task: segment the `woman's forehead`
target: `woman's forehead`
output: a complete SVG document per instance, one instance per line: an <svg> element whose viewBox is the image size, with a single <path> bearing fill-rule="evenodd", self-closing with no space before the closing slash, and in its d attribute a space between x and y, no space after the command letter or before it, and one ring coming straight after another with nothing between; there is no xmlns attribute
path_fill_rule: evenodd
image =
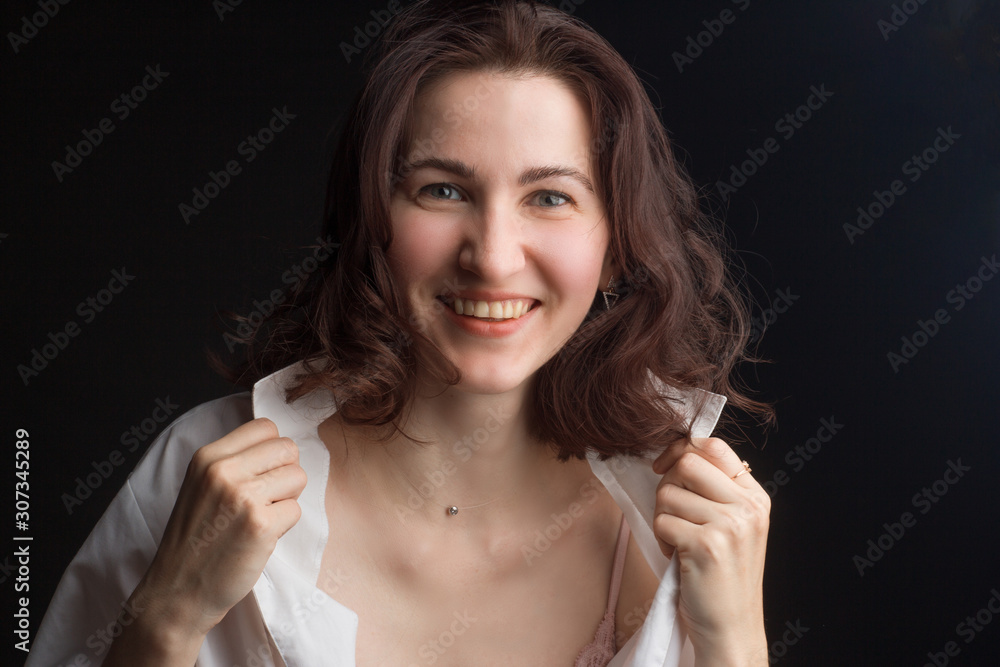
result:
<svg viewBox="0 0 1000 667"><path fill-rule="evenodd" d="M588 148L591 136L589 107L581 101L578 94L558 79L546 75L515 76L462 71L437 79L415 100L405 138L409 143L404 152L418 155L410 159L429 156L459 160L463 156L477 155L495 157L510 153L533 158L533 162L559 160L585 170L591 166Z"/></svg>
<svg viewBox="0 0 1000 667"><path fill-rule="evenodd" d="M564 95L572 96L576 104L589 111L589 100L565 80L555 74L534 70L506 71L478 70L459 70L437 75L422 81L418 84L412 108L414 110L433 108L446 103L453 105L457 102L465 113L472 113L486 100L496 97L497 88L508 93L513 89L521 88L532 93L549 89L557 90Z"/></svg>

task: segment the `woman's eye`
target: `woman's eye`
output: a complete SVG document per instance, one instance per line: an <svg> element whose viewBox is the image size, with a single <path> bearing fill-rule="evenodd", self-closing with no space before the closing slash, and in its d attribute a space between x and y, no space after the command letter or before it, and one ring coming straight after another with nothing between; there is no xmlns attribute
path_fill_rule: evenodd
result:
<svg viewBox="0 0 1000 667"><path fill-rule="evenodd" d="M440 199L455 199L460 198L460 194L456 188L447 184L433 184L422 189L430 193L443 193L443 196L438 196L438 194L432 194L432 197Z"/></svg>
<svg viewBox="0 0 1000 667"><path fill-rule="evenodd" d="M562 204L569 203L572 201L568 196L558 192L552 191L546 191L541 193L539 199L542 203L543 207L556 207ZM563 200L561 201L556 201L553 205L553 200Z"/></svg>
<svg viewBox="0 0 1000 667"><path fill-rule="evenodd" d="M426 192L433 198L443 200L461 200L462 196L460 191L454 186L446 183L437 183L428 185L421 189L421 192ZM556 208L574 202L570 197L560 192L554 191L541 191L536 196L536 201L544 208Z"/></svg>

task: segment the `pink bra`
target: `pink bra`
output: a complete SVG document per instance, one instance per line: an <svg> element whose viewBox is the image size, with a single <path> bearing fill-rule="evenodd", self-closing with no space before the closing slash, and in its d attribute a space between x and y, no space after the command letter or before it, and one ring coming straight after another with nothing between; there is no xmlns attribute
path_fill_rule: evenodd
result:
<svg viewBox="0 0 1000 667"><path fill-rule="evenodd" d="M574 667L605 667L616 654L615 627L615 614L627 548L629 540L629 527L623 515L617 545L607 606L605 614L596 632L593 641L582 649L574 663Z"/></svg>

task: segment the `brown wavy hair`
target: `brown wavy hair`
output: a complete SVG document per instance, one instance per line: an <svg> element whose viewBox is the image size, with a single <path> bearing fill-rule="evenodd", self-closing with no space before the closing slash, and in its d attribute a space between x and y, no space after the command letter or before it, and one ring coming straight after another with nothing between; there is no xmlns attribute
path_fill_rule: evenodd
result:
<svg viewBox="0 0 1000 667"><path fill-rule="evenodd" d="M407 316L388 267L386 253L392 241L389 204L394 185L405 175L408 123L416 96L434 81L455 72L486 72L513 75L544 75L563 82L589 102L598 193L605 204L620 299L607 311L598 293L587 317L565 346L536 373L528 414L533 435L554 448L561 461L593 450L601 457L645 454L691 433L674 400L657 389L650 374L677 389L701 388L726 395L730 404L771 424L775 416L770 405L749 398L739 386L733 370L740 361L759 361L745 355L750 336L748 300L731 274L732 258L720 226L702 211L696 187L675 157L666 132L639 78L611 45L580 19L547 5L523 0L472 3L436 0L420 0L402 9L366 56L366 79L347 116L334 152L325 211L325 235L337 250L292 291L291 297L244 338L246 358L230 369L215 357L213 362L230 380L245 386L292 362L305 360L305 370L285 392L289 402L321 387L338 396L338 411L347 424L373 426L387 439L400 430L398 422L412 396L412 378L418 361L412 343L419 337L436 355L418 359L445 384L458 384L461 374L421 332L419 319Z"/></svg>

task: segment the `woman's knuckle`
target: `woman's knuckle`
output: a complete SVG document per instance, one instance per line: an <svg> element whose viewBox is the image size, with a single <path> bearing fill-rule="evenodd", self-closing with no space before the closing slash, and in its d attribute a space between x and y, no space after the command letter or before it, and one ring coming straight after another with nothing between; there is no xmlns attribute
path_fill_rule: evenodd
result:
<svg viewBox="0 0 1000 667"><path fill-rule="evenodd" d="M665 508L670 506L672 500L676 494L678 487L677 485L667 482L668 483L661 484L656 493L657 497L657 504Z"/></svg>
<svg viewBox="0 0 1000 667"><path fill-rule="evenodd" d="M279 455L282 462L287 463L297 461L298 457L298 449L294 441L287 437L283 437L278 440L281 444L280 454Z"/></svg>
<svg viewBox="0 0 1000 667"><path fill-rule="evenodd" d="M714 561L723 561L731 549L731 543L729 537L724 534L721 531L709 530L703 532L700 542L700 550L705 557Z"/></svg>
<svg viewBox="0 0 1000 667"><path fill-rule="evenodd" d="M761 510L756 513L755 518L755 526L759 529L761 528L766 529L769 525L770 521L769 512L765 510Z"/></svg>
<svg viewBox="0 0 1000 667"><path fill-rule="evenodd" d="M750 495L751 501L760 513L766 516L770 514L772 503L770 495L762 489Z"/></svg>
<svg viewBox="0 0 1000 667"><path fill-rule="evenodd" d="M301 466L295 465L293 469L293 473L295 477L295 486L301 491L307 485L308 479L307 473L305 471Z"/></svg>
<svg viewBox="0 0 1000 667"><path fill-rule="evenodd" d="M768 501L755 497L751 497L746 503L742 504L740 514L747 526L748 530L759 532L767 527L769 523Z"/></svg>
<svg viewBox="0 0 1000 667"><path fill-rule="evenodd" d="M204 480L209 489L217 491L222 491L231 486L232 464L228 459L218 459L207 464L204 469Z"/></svg>
<svg viewBox="0 0 1000 667"><path fill-rule="evenodd" d="M269 537L270 531L270 527L269 523L261 513L257 511L251 511L246 516L244 522L245 529L248 535L253 539L257 540Z"/></svg>
<svg viewBox="0 0 1000 667"><path fill-rule="evenodd" d="M679 470L683 472L689 472L699 465L700 456L692 451L687 451L681 455L676 464Z"/></svg>
<svg viewBox="0 0 1000 667"><path fill-rule="evenodd" d="M205 469L212 460L209 446L203 446L196 450L192 456L189 466L189 470L196 471Z"/></svg>
<svg viewBox="0 0 1000 667"><path fill-rule="evenodd" d="M653 518L653 531L655 536L662 541L666 539L669 535L669 526L670 518L668 514L660 513Z"/></svg>
<svg viewBox="0 0 1000 667"><path fill-rule="evenodd" d="M748 517L742 515L742 511L740 516L728 513L724 514L725 520L725 530L726 534L738 540L742 538L747 533L748 523Z"/></svg>
<svg viewBox="0 0 1000 667"><path fill-rule="evenodd" d="M252 486L248 484L242 485L228 485L222 492L222 502L236 511L244 515L248 515L252 513L256 505Z"/></svg>
<svg viewBox="0 0 1000 667"><path fill-rule="evenodd" d="M302 513L301 507L298 502L293 500L290 507L291 512L293 520L292 523L297 523L301 517Z"/></svg>
<svg viewBox="0 0 1000 667"><path fill-rule="evenodd" d="M265 417L254 419L254 437L258 440L264 440L278 437L279 433L277 427L273 421Z"/></svg>
<svg viewBox="0 0 1000 667"><path fill-rule="evenodd" d="M702 448L710 455L716 458L721 458L729 452L730 448L724 440L716 437L712 437L707 439Z"/></svg>

